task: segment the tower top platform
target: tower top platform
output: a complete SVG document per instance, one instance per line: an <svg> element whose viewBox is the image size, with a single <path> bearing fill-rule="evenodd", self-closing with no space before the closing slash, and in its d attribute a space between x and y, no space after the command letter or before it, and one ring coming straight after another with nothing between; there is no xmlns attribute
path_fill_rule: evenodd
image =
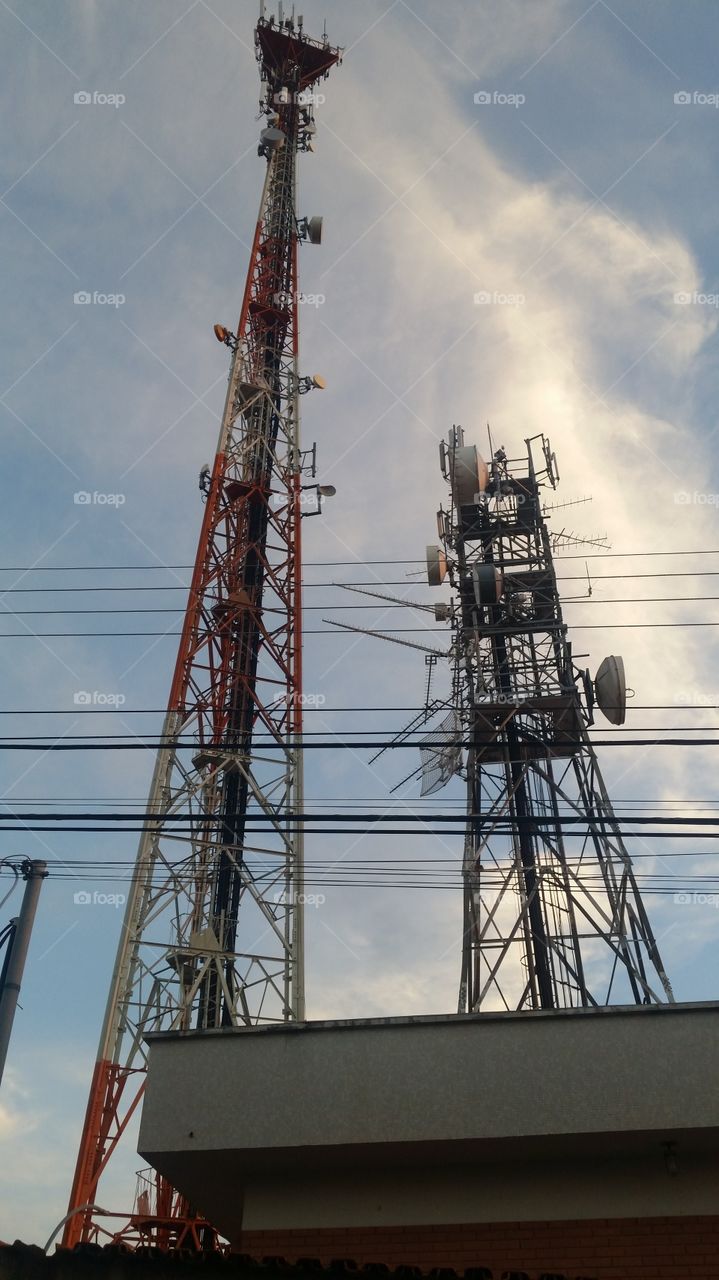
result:
<svg viewBox="0 0 719 1280"><path fill-rule="evenodd" d="M256 27L255 38L258 59L264 77L272 82L291 68L299 77L292 86L300 92L328 75L332 67L341 61L342 50L331 46L326 40L318 41L307 36L301 28L296 27L279 26L267 19L260 18Z"/></svg>

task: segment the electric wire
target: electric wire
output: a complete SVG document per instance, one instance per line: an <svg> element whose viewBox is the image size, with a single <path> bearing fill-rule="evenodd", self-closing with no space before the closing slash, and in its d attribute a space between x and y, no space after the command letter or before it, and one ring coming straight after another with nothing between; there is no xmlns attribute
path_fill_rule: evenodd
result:
<svg viewBox="0 0 719 1280"><path fill-rule="evenodd" d="M179 749L198 751L197 743L169 738L154 740L125 742L87 741L74 737L60 741L34 738L31 742L24 739L0 740L0 751L39 751L44 752L101 751L131 751L154 750L176 744ZM347 741L334 738L326 742L302 742L302 750L344 750L357 751L362 749L415 750L420 746L439 751L446 748L446 740L404 741L399 742L392 739ZM686 739L669 737L654 738L624 739L620 736L613 739L590 739L592 748L611 746L615 748L644 747L707 747L719 745L719 738ZM568 750L578 750L585 746L584 742L563 740L561 753L547 748L540 760L562 760ZM287 751L287 744L269 736L256 744L262 752L269 749ZM232 752L231 747L213 744L212 749L220 753ZM519 756L516 760L504 755L501 760L511 763L524 763L524 758ZM455 743L457 747L468 748L473 744L467 740ZM135 739L137 735L126 735Z"/></svg>
<svg viewBox="0 0 719 1280"><path fill-rule="evenodd" d="M147 571L188 571L194 568L193 562L184 564L118 565L99 564L91 565L58 565L0 566L0 572L23 572L116 571L136 570ZM659 550L624 552L605 551L573 554L554 554L554 560L584 560L719 555L719 549L702 548L694 550ZM390 564L415 564L424 565L425 561L419 558L397 558L364 560L356 558L351 560L304 561L306 567L349 566L353 567L376 566Z"/></svg>
<svg viewBox="0 0 719 1280"><path fill-rule="evenodd" d="M294 823L290 817L282 822L285 835L289 832L328 836L348 835L354 838L361 836L385 837L410 836L414 838L456 834L441 828L435 829L425 824L421 831L416 826L383 828L376 824L370 827L310 826L303 822ZM53 824L44 816L41 825L22 819L10 824L0 814L0 831L20 834L38 832L45 834L112 834L116 836L143 833L147 824L120 826ZM691 841L719 840L719 831L642 831L625 830L613 825L605 832L611 838L621 839ZM174 817L162 826L165 839L198 844L203 841L193 839L191 830L183 831L182 824L173 827ZM585 841L598 833L598 828L588 827L586 831L564 830L562 823L562 839L576 839ZM249 824L257 819L255 814L247 818L246 834L269 836L275 830L264 825L254 826ZM491 831L492 837L511 839L514 832L512 827ZM284 855L278 850L276 856L284 859ZM211 841L203 842L212 845Z"/></svg>
<svg viewBox="0 0 719 1280"><path fill-rule="evenodd" d="M81 616L114 615L127 616L139 614L170 614L175 615L184 613L184 605L172 607L142 608L136 607L84 609L77 608L67 609L12 609L0 610L0 617L55 616ZM709 596L635 597L601 599L595 596L564 599L563 604L603 606L656 603L664 604L681 602L702 603L719 600L719 595ZM330 612L376 610L386 611L411 608L422 609L432 608L432 601L420 602L378 603L374 604L345 604L303 605L303 612L318 611ZM264 608L264 612L282 614L282 609L269 606Z"/></svg>
<svg viewBox="0 0 719 1280"><path fill-rule="evenodd" d="M153 566L139 565L129 565L79 566L42 566L8 567L0 572L53 572L127 570L190 570L192 565ZM354 815L336 814L313 814L300 821L306 830L306 821L324 821L329 825L318 827L317 834L379 834L374 826L358 830L356 826L339 828L330 827L329 822L338 820L345 824L351 821L370 821L374 816L366 813ZM11 588L12 593L26 592L41 593L81 591L85 592L120 591L125 592L155 590L168 591L188 591L189 587L184 584L176 586L90 586L49 588L45 587ZM615 558L708 555L719 554L716 550L699 551L637 552L616 553L606 552L571 555L556 555L555 560L591 560ZM95 740L81 744L39 741L36 737L31 743L26 744L17 739L0 741L0 749L39 749L46 750L69 749L106 749L106 744ZM688 817L683 818L641 817L620 806L615 808L623 822L633 822L638 825L717 825L714 820ZM623 598L612 600L581 598L570 603L629 604L691 602L702 603L719 598L715 596L678 596L674 597L652 597ZM47 616L60 614L123 613L182 613L181 607L162 609L96 609L38 610L20 611L19 616L42 614ZM609 742L593 742L593 746L624 745L630 746L661 745L684 746L694 745L701 746L712 746L715 739L708 738L685 740L676 739L646 740L625 739L621 741L616 738ZM81 818L89 820L101 817L103 822L111 820L124 823L124 828L77 827L78 831L98 832L102 830L119 832L125 834L134 829L126 827L127 822L137 820L138 814L99 815L95 814L80 815L76 813L71 815L76 822ZM19 709L15 711L3 708L2 715L40 715L109 714L108 710L101 708L64 710L47 708L43 709ZM66 635L74 637L109 636L116 638L127 636L176 636L178 632L107 632L69 632L65 633L37 633L37 638L56 636L60 638ZM322 561L306 562L307 567L344 566L355 567L396 564L424 564L421 560L398 559L377 561ZM339 745L353 750L358 746L378 746L385 745L393 749L401 747L412 748L418 745L416 741L378 743L374 742L339 742L333 741L326 743L305 743L305 748L334 749ZM658 831L656 832L622 833L627 839L636 834L639 838L667 836L672 839L716 838L712 832ZM420 708L403 707L369 708L323 708L310 708L326 714L344 712L353 714L362 712L423 710ZM646 623L612 624L624 628L714 626L719 622L684 622L680 623ZM634 708L650 710L715 710L714 704L660 704ZM424 813L416 816L416 821L426 825L428 821L442 821L453 820L464 825L467 814L449 815ZM687 573L664 573L613 575L600 578L596 581L613 581L620 577L628 579L687 576ZM155 749L165 743L157 742L122 744L114 741L108 749ZM340 610L383 608L383 604L320 606L305 606L309 609ZM701 808L714 802L687 801L657 802L647 808L670 803L676 806L691 804ZM382 821L397 823L413 821L408 814L404 813L393 816L382 815ZM152 709L124 709L122 714L163 714L164 708ZM672 726L672 732L701 732L707 726ZM397 628L398 633L413 631L420 634L429 631L442 631L442 628L419 627L415 628ZM306 587L329 589L346 584L322 583L305 583ZM604 624L591 624L583 626L574 626L572 630L604 629ZM34 633L6 633L2 638L28 638ZM719 576L719 571L700 571L689 576ZM339 634L332 630L306 630L304 634ZM57 815L47 813L39 815L45 824L55 819ZM34 813L19 814L19 821L34 820ZM658 731L656 725L646 729L635 727L634 732ZM584 580L584 575L568 576L563 581ZM414 585L406 580L385 585L409 586ZM567 815L559 815L563 826L573 820ZM411 827L406 832L397 832L394 827L388 834L413 834ZM392 608L404 608L413 606L398 603L388 606ZM497 831L499 835L511 835L511 827L507 827L506 831ZM248 814L248 822L255 822L258 815ZM367 797L367 803L378 804L375 798ZM27 803L46 803L35 799L28 799ZM366 584L356 585L380 585L374 579ZM0 819L7 820L10 815L0 813ZM581 836L583 832L567 832L567 834ZM65 831L74 829L63 826L58 831ZM92 799L91 804L99 804L103 801ZM44 824L42 830L48 831L53 829ZM605 730L622 734L624 730ZM12 617L17 611L8 611L8 616ZM87 870L87 864L81 863L83 870ZM271 745L260 740L259 745ZM15 799L12 803L26 803ZM332 803L340 803L335 799Z"/></svg>
<svg viewBox="0 0 719 1280"><path fill-rule="evenodd" d="M90 707L80 703L69 709L56 708L0 708L0 716L60 715L81 717L93 715L118 716L125 717L129 715L165 715L167 707L149 708L135 708L123 706L119 712L111 706ZM390 705L330 707L323 704L310 704L303 707L304 714L342 714L416 712L426 711L425 705L390 706ZM690 711L719 710L719 696L716 703L684 703L640 704L632 702L631 711L655 711L659 710ZM603 726L603 731L615 732L612 726ZM445 704L441 702L437 710L443 709ZM654 730L663 726L649 726Z"/></svg>
<svg viewBox="0 0 719 1280"><path fill-rule="evenodd" d="M490 831L501 835L512 834L516 824L510 820L492 820L491 815L476 813L449 814L438 812L415 814L405 811L396 816L370 812L356 813L334 812L321 814L309 811L289 814L284 821L297 827L311 821L319 822L368 823L376 824L405 822L425 825L429 822L464 825L468 822L475 822L477 832ZM232 817L231 813L219 810L206 814L179 813L170 815L160 815L153 811L132 813L102 812L102 820L125 823L130 821L157 822L158 816L165 817L168 823L183 825L201 824L209 820L220 824ZM719 819L714 817L646 816L625 812L622 816L625 823L672 826L713 827L719 836ZM557 822L553 817L534 816L526 820L526 825L534 831L556 830L557 826L585 825L591 830L591 824L585 815L564 813ZM0 814L2 820L77 821L81 820L97 821L98 815L90 812L66 814L61 812L41 813L32 811L21 814ZM248 821L257 822L274 829L277 823L277 816L252 809L247 812Z"/></svg>
<svg viewBox="0 0 719 1280"><path fill-rule="evenodd" d="M131 592L189 592L193 590L190 583L141 585L108 585L103 583L95 585L79 585L56 587L0 587L0 599L14 594L35 594ZM719 577L719 570L682 570L651 573L613 574L595 576L591 580L593 588L601 583L611 583L619 581L680 577L684 578ZM427 586L412 579L388 580L373 578L368 580L347 582L313 581L303 581L303 589L324 589L362 586L371 587L387 586L406 587ZM557 582L581 581L587 583L587 573L576 575L557 575ZM146 566L160 568L162 566Z"/></svg>
<svg viewBox="0 0 719 1280"><path fill-rule="evenodd" d="M34 632L29 630L24 632L12 632L0 633L0 640L6 639L87 638L109 638L113 639L142 638L178 639L182 631L90 631ZM626 623L617 622L594 624L572 623L571 632L594 630L647 629L677 628L682 629L719 626L719 620L711 620L672 622ZM405 634L437 635L450 639L449 634L440 627L398 628L377 633L376 638L382 638ZM303 629L303 635L343 636L347 634L339 629ZM357 633L365 638L366 633ZM545 625L541 631L549 630ZM561 630L557 626L552 630Z"/></svg>

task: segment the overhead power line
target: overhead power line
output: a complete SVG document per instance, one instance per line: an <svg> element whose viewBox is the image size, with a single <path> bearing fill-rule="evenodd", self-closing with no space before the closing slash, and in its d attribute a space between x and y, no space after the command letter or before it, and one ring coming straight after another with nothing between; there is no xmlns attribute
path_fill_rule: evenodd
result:
<svg viewBox="0 0 719 1280"><path fill-rule="evenodd" d="M167 614L178 615L184 613L184 604L173 607L142 608L138 607L110 608L25 609L8 608L0 613L1 617L106 615ZM565 604L600 606L657 603L661 604L678 603L705 603L719 600L719 595L711 596L690 596L656 597L600 598L596 596L576 598L564 601ZM329 612L379 610L384 613L392 610L417 608L426 609L433 601L411 602L400 603L304 605L304 612L317 611ZM281 613L280 608L266 607L265 613Z"/></svg>
<svg viewBox="0 0 719 1280"><path fill-rule="evenodd" d="M91 585L51 587L0 587L0 599L8 595L25 594L94 593L173 592L187 593L192 589L190 583L167 584L151 584L109 585L103 582ZM684 569L679 571L669 571L649 573L609 574L594 576L591 581L593 586L603 583L613 583L619 581L680 577L684 578L719 577L719 571L693 570ZM373 586L390 586L412 588L421 585L414 577L395 580L386 580L375 577L371 579L346 582L316 581L303 581L303 589L328 589L332 587ZM579 581L587 583L586 573L575 575L557 575L557 582Z"/></svg>
<svg viewBox="0 0 719 1280"><path fill-rule="evenodd" d="M381 838L403 836L410 836L415 840L420 837L444 836L455 834L442 829L435 829L428 826L420 832L414 827L384 829L378 826L359 828L351 826L323 827L310 827L303 823L283 822L283 832L331 836L346 835L354 837L366 835ZM111 834L119 836L130 834L141 834L145 829L143 825L121 827L96 825L39 825L22 820L18 823L10 824L0 821L0 831L18 834L28 833L57 834ZM609 834L623 839L656 840L719 840L719 832L682 832L646 830L636 831L613 827ZM198 844L197 838L188 833L184 835L180 828L174 829L169 821L166 825L167 837L180 843L184 840L189 844ZM563 831L563 839L590 840L597 830ZM266 826L246 825L247 834L268 834ZM494 833L497 837L511 839L512 831L508 828ZM254 820L254 815L248 819L248 825Z"/></svg>
<svg viewBox="0 0 719 1280"><path fill-rule="evenodd" d="M29 630L24 632L12 632L0 633L0 640L13 638L32 639L63 638L110 638L114 639L135 638L179 638L181 631L134 631L34 632ZM719 626L719 619L695 621L635 623L609 623L591 624L573 623L570 629L574 632L591 630L646 629L678 628L683 629ZM442 636L449 640L451 634L443 627L419 627L383 629L379 636L394 636L402 634L421 634ZM329 628L303 630L304 635L340 636L346 633ZM331 611L330 606L325 606L325 611Z"/></svg>
<svg viewBox="0 0 719 1280"><path fill-rule="evenodd" d="M171 738L141 741L134 735L127 735L133 737L133 741L102 741L71 738L61 740L35 739L28 741L24 739L0 740L0 751L36 750L41 752L64 751L109 751L156 750L169 745L177 745L178 749L198 751L197 742ZM676 747L719 746L719 738L688 739L663 737L653 738L624 738L620 736L613 739L591 739L591 747ZM421 741L397 741L392 738L353 741L331 738L325 742L302 742L303 750L328 750L345 749L355 751L362 749L417 750ZM548 749L547 758L560 759L567 750L580 748L584 743L562 740L562 755ZM284 745L268 735L258 740L262 751L275 748L282 750ZM420 744L428 749L445 750L447 739L427 739ZM213 745L212 751L231 753L232 748ZM457 741L454 746L467 748L473 745L467 741Z"/></svg>
<svg viewBox="0 0 719 1280"><path fill-rule="evenodd" d="M355 813L337 811L328 813L307 812L293 814L285 820L290 824L303 825L308 822L328 823L340 821L344 823L403 823L424 824L431 822L463 826L473 821L478 831L490 831L505 835L514 832L514 824L503 820L495 821L485 814L426 812L418 815L405 811L395 815L377 812ZM96 821L100 816L104 822L125 823L131 821L153 822L157 820L157 813L147 812L120 813L116 812L104 812L100 815L90 812L54 812L46 813L32 811L21 814L3 812L0 817L3 821L19 820L57 821ZM642 815L624 812L622 816L623 822L641 825L714 827L719 835L719 817L707 817ZM272 827L277 825L276 815L269 815L260 810L249 810L248 820ZM537 831L555 831L557 823L552 817L544 819L533 818L525 824ZM588 826L587 817L569 813L561 813L560 826ZM193 823L196 817L188 812L171 815L171 821L180 825ZM208 821L221 822L232 815L218 810L208 815Z"/></svg>
<svg viewBox="0 0 719 1280"><path fill-rule="evenodd" d="M120 710L108 706L94 707L79 704L68 709L50 708L8 708L0 709L0 716L16 716L57 715L81 717L95 715L116 716L121 715L122 719L130 715L165 715L167 708L132 708L123 705ZM304 713L327 714L402 713L420 712L425 710L424 705L389 706L360 706L330 707L323 704L304 706ZM682 703L676 702L655 704L631 703L631 711L641 711L670 710L676 712L683 711L719 711L719 697L715 703ZM603 732L625 732L626 728L617 730L604 725ZM632 731L638 731L637 726L631 726ZM648 726L654 730L663 726ZM675 731L679 726L671 726ZM706 729L710 726L699 726Z"/></svg>
<svg viewBox="0 0 719 1280"><path fill-rule="evenodd" d="M191 571L194 567L191 563L173 564L135 564L126 565L97 564L93 565L47 565L37 564L21 566L0 566L0 572L30 572L115 571ZM598 552L554 555L554 561L639 558L650 558L719 555L719 549L702 548L694 550L657 550L624 552L602 551ZM304 561L305 567L356 567L401 564L425 564L424 559L411 558L365 559L358 558L346 560Z"/></svg>

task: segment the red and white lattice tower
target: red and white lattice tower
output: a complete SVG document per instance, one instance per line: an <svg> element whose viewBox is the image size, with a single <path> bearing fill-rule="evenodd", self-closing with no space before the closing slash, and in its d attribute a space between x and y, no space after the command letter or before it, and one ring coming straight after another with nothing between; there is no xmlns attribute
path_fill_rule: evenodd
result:
<svg viewBox="0 0 719 1280"><path fill-rule="evenodd" d="M315 86L340 59L340 50L305 35L300 22L283 19L280 5L279 19L260 17L255 34L265 117L259 147L266 171L237 332L215 328L233 354L215 462L205 481L206 505L163 734L150 790L147 821L140 841L89 1098L64 1237L66 1246L114 1235L166 1245L207 1243L212 1235L168 1184L152 1174L121 1231L108 1230L109 1219L97 1211L98 1184L141 1100L145 1078L145 1035L150 1031L274 1023L304 1017L302 905L302 770L301 497L315 473L299 440L299 396L319 381L300 376L298 365L298 243L320 241L321 219L300 219L296 207L297 155L313 148Z"/></svg>

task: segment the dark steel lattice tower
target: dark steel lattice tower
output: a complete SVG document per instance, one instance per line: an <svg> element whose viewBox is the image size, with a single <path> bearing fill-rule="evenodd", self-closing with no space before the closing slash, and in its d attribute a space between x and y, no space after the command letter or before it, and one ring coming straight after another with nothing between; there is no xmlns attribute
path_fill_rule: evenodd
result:
<svg viewBox="0 0 719 1280"><path fill-rule="evenodd" d="M302 833L296 817L302 810L301 502L304 476L314 477L314 453L302 453L299 436L299 396L322 381L300 376L298 365L298 242L321 240L321 218L299 219L296 207L297 153L313 149L315 86L339 60L341 51L305 35L300 22L282 18L260 18L255 35L265 119L258 146L266 171L237 333L216 325L216 335L233 353L215 463L204 480L206 506L165 723L148 802L149 821L141 837L91 1089L71 1197L65 1245L109 1235L95 1209L98 1183L141 1099L145 1077L145 1034L150 1030L193 1029L293 1020L304 1016L302 908L299 894L303 875ZM198 1227L190 1209L162 1179L152 1177L139 1195L124 1239L138 1238L166 1245L198 1241Z"/></svg>
<svg viewBox="0 0 719 1280"><path fill-rule="evenodd" d="M466 743L467 821L464 858L464 922L459 1011L545 1009L672 1001L672 993L588 733L595 697L614 724L625 718L619 660L609 659L615 674L602 689L574 664L554 571L551 537L542 512L541 488L557 482L555 461L544 435L526 441L527 457L511 461L500 448L488 468L457 427L441 450L442 470L450 485L451 507L438 515L441 546L428 548L429 580L435 586L448 574L456 596L451 610L453 687L450 714L425 750L424 794L436 789L461 767L460 741Z"/></svg>

